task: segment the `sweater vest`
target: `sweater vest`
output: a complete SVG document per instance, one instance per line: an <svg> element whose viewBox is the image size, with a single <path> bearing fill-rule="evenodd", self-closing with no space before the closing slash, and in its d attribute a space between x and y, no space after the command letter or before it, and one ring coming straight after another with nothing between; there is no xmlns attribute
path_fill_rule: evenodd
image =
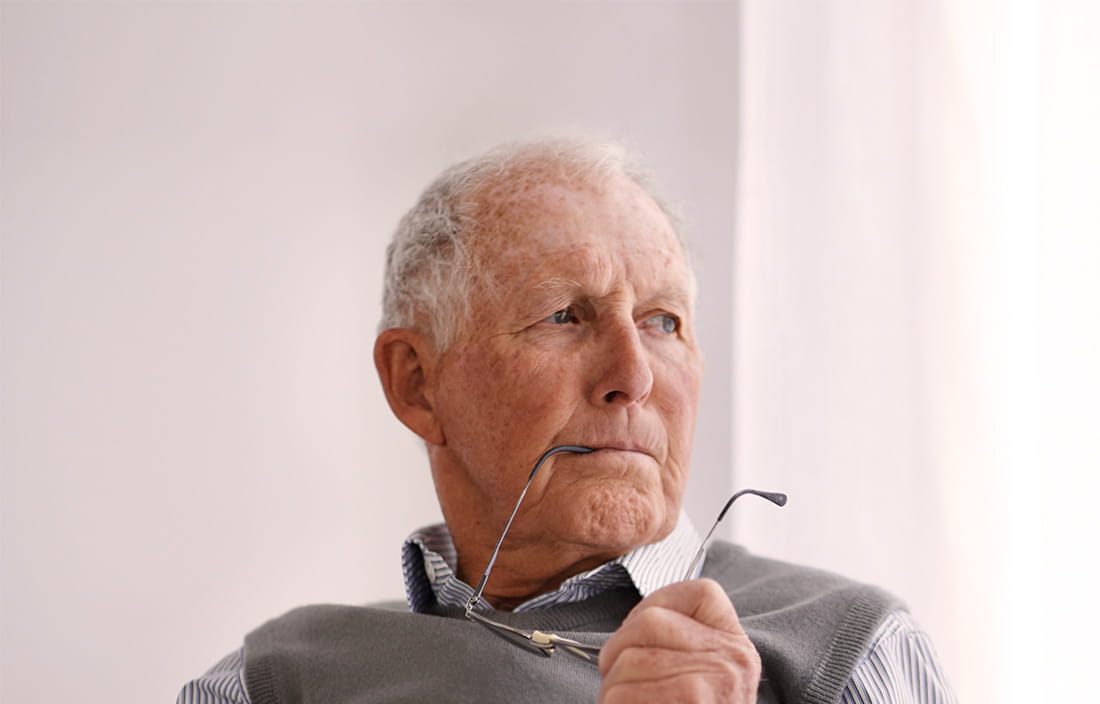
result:
<svg viewBox="0 0 1100 704"><path fill-rule="evenodd" d="M394 603L371 606L314 605L299 608L266 623L246 636L244 650L245 684L253 704L405 702L595 702L601 681L597 667L562 653L546 658L510 643L463 617L463 609L436 606L431 613L410 613L404 604ZM702 576L717 580L728 593L743 627L760 654L763 666L758 702L834 704L887 614L904 607L893 597L879 589L823 571L754 556L741 547L718 541L709 548ZM603 644L641 598L634 588L610 590L582 601L531 611L493 613L491 618L528 630L541 629L593 644Z"/></svg>

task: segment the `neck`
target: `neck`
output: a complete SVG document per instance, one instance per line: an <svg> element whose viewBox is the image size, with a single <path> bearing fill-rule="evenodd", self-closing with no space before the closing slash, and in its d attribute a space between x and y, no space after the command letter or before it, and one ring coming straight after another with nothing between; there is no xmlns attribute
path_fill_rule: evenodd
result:
<svg viewBox="0 0 1100 704"><path fill-rule="evenodd" d="M586 554L569 562L564 553L571 552L560 547L549 552L521 546L508 550L502 547L482 594L482 598L497 610L510 611L520 604L542 594L554 591L566 580L573 576L592 569L619 556L624 553ZM473 550L474 555L463 549L460 539L453 534L458 556L457 577L473 587L479 583L492 550Z"/></svg>
<svg viewBox="0 0 1100 704"><path fill-rule="evenodd" d="M556 589L567 579L622 555L642 543L633 533L625 540L608 542L599 523L577 529L575 522L585 523L583 518L575 521L568 516L555 515L550 517L540 512L537 492L521 506L504 539L481 597L498 609L509 610L529 599ZM447 455L445 448L429 445L429 452L433 476L441 508L456 549L458 578L474 587L479 583L511 512L511 505L481 491L474 482L468 481L466 470ZM481 506L505 506L499 511L485 511Z"/></svg>

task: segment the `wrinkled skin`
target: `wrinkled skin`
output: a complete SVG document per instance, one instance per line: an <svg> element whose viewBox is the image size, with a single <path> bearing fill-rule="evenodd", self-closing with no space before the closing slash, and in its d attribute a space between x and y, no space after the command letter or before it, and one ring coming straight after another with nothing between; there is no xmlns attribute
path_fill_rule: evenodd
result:
<svg viewBox="0 0 1100 704"><path fill-rule="evenodd" d="M595 447L594 454L560 454L548 461L532 485L503 546L484 596L503 610L557 587L564 579L667 535L676 524L687 479L702 367L694 329L691 274L672 227L657 205L633 182L619 175L593 183L566 183L552 178L513 194L498 189L484 199L474 251L482 269L453 343L440 352L422 330L385 330L376 341L375 359L390 406L402 421L425 440L440 504L458 550L460 578L475 584L537 457L551 446L566 444ZM610 642L601 660L605 701L711 701L707 696L754 690L760 666L727 598L713 583L698 581L669 586L640 603Z"/></svg>
<svg viewBox="0 0 1100 704"><path fill-rule="evenodd" d="M755 702L761 670L760 656L743 630L730 601L720 586L712 580L700 579L670 585L651 594L637 605L601 651L600 670L603 677L599 704L646 702Z"/></svg>

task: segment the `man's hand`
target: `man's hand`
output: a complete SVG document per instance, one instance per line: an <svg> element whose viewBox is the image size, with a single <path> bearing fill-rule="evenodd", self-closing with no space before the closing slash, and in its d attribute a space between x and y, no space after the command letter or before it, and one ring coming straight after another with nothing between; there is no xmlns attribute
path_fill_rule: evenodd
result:
<svg viewBox="0 0 1100 704"><path fill-rule="evenodd" d="M602 649L599 663L602 679L599 704L649 702L755 702L761 667L759 655L743 630L732 604L717 582L706 578L670 585L651 594L636 606Z"/></svg>

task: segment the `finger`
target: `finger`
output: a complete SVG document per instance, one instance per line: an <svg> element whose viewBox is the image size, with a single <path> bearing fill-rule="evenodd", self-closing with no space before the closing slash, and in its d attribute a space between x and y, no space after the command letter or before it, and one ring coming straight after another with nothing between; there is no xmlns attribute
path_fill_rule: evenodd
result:
<svg viewBox="0 0 1100 704"><path fill-rule="evenodd" d="M716 581L709 579L697 579L672 584L656 591L641 601L631 612L631 616L653 607L661 607L684 614L694 620L709 626L734 633L744 633L735 610L726 593Z"/></svg>
<svg viewBox="0 0 1100 704"><path fill-rule="evenodd" d="M646 598L635 607L602 649L600 660L600 671L605 675L615 664L622 652L632 647L690 651L712 651L727 652L753 646L744 632L729 599L717 584L709 580L696 583L681 583L664 588Z"/></svg>
<svg viewBox="0 0 1100 704"><path fill-rule="evenodd" d="M631 615L602 647L599 662L601 673L606 674L616 663L622 653L630 649L676 651L690 653L713 652L728 653L739 648L751 648L751 643L745 634L716 628L697 621L686 615L661 606L650 606L639 612Z"/></svg>
<svg viewBox="0 0 1100 704"><path fill-rule="evenodd" d="M631 646L621 651L608 671L602 673L600 703L607 704L617 701L719 701L723 702L754 701L760 674L760 657L747 639L716 631L728 640L727 647L711 650L672 650L661 648ZM601 671L604 664L601 658Z"/></svg>
<svg viewBox="0 0 1100 704"><path fill-rule="evenodd" d="M651 605L646 608L632 614L611 637L631 646L677 650L710 650L720 647L741 635L732 631L711 626L696 620L686 614L661 606Z"/></svg>
<svg viewBox="0 0 1100 704"><path fill-rule="evenodd" d="M715 654L697 654L637 648L625 653L619 665L601 683L599 704L611 704L615 702L662 702L683 701L702 702L714 699L713 694L731 692L742 688L740 683L752 678L751 672L738 672ZM723 696L718 701L731 701L733 697Z"/></svg>
<svg viewBox="0 0 1100 704"><path fill-rule="evenodd" d="M634 647L624 651L618 662L618 666L606 678L606 684L634 684L709 671L733 671L735 667L723 653L712 651L695 652L641 647Z"/></svg>

